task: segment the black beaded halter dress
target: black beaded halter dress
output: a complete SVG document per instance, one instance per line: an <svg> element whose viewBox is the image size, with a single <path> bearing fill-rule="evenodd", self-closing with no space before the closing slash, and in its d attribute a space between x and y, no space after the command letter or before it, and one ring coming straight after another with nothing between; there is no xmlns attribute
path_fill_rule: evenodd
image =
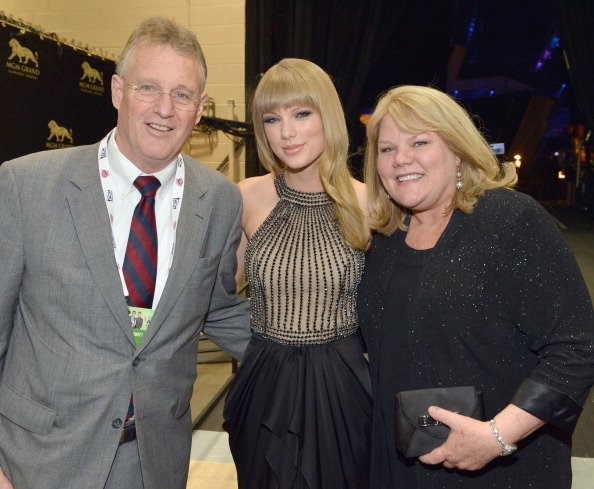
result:
<svg viewBox="0 0 594 489"><path fill-rule="evenodd" d="M274 180L280 200L249 242L246 254L246 272L250 287L253 337L227 396L224 413L224 427L227 431L241 489L363 489L368 488L372 408L371 389L367 362L364 357L358 330L356 308L356 291L364 265L364 253L351 249L340 232L333 214L332 202L324 192L304 193L288 188L281 173Z"/></svg>

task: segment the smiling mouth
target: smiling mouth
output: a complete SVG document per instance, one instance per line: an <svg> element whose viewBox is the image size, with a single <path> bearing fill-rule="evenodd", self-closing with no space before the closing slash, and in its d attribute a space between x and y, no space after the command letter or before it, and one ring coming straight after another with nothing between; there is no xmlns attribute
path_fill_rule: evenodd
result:
<svg viewBox="0 0 594 489"><path fill-rule="evenodd" d="M404 182L414 180L418 180L422 178L424 176L421 174L408 174L410 175L406 175L397 177L397 181L402 182Z"/></svg>
<svg viewBox="0 0 594 489"><path fill-rule="evenodd" d="M160 125L155 123L149 123L148 125L152 128L162 132L167 132L172 130L172 129L165 126Z"/></svg>
<svg viewBox="0 0 594 489"><path fill-rule="evenodd" d="M300 149L303 145L291 145L293 146L282 147L283 151L288 152L294 152Z"/></svg>

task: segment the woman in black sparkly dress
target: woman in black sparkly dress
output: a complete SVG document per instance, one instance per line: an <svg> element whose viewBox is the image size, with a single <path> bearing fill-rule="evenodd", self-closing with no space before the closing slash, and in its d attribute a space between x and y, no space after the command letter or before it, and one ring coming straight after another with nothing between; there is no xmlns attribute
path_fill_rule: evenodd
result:
<svg viewBox="0 0 594 489"><path fill-rule="evenodd" d="M401 86L384 94L367 126L368 144L365 170L373 237L358 295L361 327L368 349L375 400L371 488L376 489L504 489L567 489L571 486L570 437L594 379L594 324L591 300L575 260L550 216L532 198L510 189L517 179L513 165L499 163L467 114L451 97L429 87ZM486 421L479 421L439 408L430 408L429 415L451 428L445 444L416 459L405 458L395 447L395 395L402 390L473 385L484 394Z"/></svg>
<svg viewBox="0 0 594 489"><path fill-rule="evenodd" d="M244 234L238 257L241 274L244 268L250 286L253 337L227 396L224 416L238 477L239 487L243 489L364 489L368 486L372 412L371 387L367 362L362 351L356 311L356 291L363 270L364 254L369 238L362 208L366 209L365 187L350 176L347 166L348 141L345 120L337 93L328 75L312 62L286 58L268 70L260 81L254 96L252 114L259 155L269 174L244 180L240 184L244 205L242 223Z"/></svg>

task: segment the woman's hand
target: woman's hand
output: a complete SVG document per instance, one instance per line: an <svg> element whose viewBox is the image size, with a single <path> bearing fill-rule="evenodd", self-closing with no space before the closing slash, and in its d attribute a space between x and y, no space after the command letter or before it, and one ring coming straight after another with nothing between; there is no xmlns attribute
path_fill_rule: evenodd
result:
<svg viewBox="0 0 594 489"><path fill-rule="evenodd" d="M447 468L454 468L462 470L478 470L500 455L503 447L496 438L489 422L479 421L432 405L428 411L431 416L449 427L451 431L445 443L429 453L418 458L421 462L432 465L441 464ZM543 421L524 410L510 403L505 409L495 416L494 420L504 441L508 444L516 443L544 425Z"/></svg>
<svg viewBox="0 0 594 489"><path fill-rule="evenodd" d="M445 468L465 470L478 470L500 455L502 447L493 434L491 427L488 422L479 421L438 407L429 407L430 416L448 426L451 431L445 443L429 453L418 458L422 463L433 465L442 463Z"/></svg>

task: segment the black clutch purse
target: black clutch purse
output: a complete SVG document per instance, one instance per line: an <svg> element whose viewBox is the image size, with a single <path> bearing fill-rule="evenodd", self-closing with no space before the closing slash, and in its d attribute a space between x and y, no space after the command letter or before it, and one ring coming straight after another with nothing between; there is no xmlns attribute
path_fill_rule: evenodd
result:
<svg viewBox="0 0 594 489"><path fill-rule="evenodd" d="M403 391L396 395L396 411L395 415L396 445L399 451L407 457L417 457L428 453L445 442L449 434L450 429L445 425L433 419L428 413L428 407L437 406L479 420L484 420L484 407L482 393L473 386L464 386L462 387L453 387Z"/></svg>

